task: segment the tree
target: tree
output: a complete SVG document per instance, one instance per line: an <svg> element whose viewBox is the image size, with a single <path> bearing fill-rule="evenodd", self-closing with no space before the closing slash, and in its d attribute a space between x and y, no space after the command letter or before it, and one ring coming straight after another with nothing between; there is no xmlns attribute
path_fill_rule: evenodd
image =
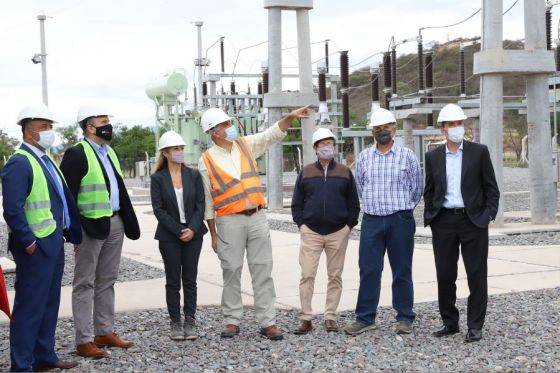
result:
<svg viewBox="0 0 560 373"><path fill-rule="evenodd" d="M135 162L143 160L147 157L145 155L146 151L150 155L155 155L155 136L151 129L137 125L130 128L126 126L118 126L114 132L111 146L117 154L124 172L126 170L131 171L132 177L136 177Z"/></svg>
<svg viewBox="0 0 560 373"><path fill-rule="evenodd" d="M56 131L59 135L62 141L64 151L69 148L77 144L80 140L79 138L81 131L78 124L75 124L56 128Z"/></svg>
<svg viewBox="0 0 560 373"><path fill-rule="evenodd" d="M0 129L0 163L3 168L5 163L4 158L7 160L14 152L16 148L19 143L19 140L10 137L4 132Z"/></svg>

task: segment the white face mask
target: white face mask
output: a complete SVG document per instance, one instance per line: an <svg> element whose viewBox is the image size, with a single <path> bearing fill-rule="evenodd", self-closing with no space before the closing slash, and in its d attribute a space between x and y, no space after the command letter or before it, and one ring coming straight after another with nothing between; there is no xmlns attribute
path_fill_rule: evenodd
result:
<svg viewBox="0 0 560 373"><path fill-rule="evenodd" d="M460 143L463 141L464 137L465 130L463 126L458 126L460 127L452 127L447 129L447 139L454 143Z"/></svg>
<svg viewBox="0 0 560 373"><path fill-rule="evenodd" d="M55 133L53 129L39 132L38 131L39 135L39 139L40 140L36 141L38 145L45 149L50 149L52 146L55 140Z"/></svg>

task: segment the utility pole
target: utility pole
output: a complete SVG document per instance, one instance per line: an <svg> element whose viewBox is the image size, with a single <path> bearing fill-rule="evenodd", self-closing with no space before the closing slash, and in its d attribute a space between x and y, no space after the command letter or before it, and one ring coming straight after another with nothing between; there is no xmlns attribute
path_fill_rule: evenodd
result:
<svg viewBox="0 0 560 373"><path fill-rule="evenodd" d="M36 17L40 22L40 32L41 50L40 61L42 69L42 93L43 103L48 106L48 99L47 76L47 56L46 49L45 32L45 28L44 24L46 19L46 15L41 14Z"/></svg>

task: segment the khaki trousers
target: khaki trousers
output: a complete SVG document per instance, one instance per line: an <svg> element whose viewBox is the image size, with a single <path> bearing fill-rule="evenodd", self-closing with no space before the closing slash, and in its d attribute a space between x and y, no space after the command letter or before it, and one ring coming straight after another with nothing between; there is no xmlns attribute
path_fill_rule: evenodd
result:
<svg viewBox="0 0 560 373"><path fill-rule="evenodd" d="M216 218L216 223L218 239L217 249L223 273L223 288L221 304L223 316L226 324L239 325L243 312L243 307L241 293L241 275L244 259L246 253L249 270L251 275L255 310L257 320L262 328L276 324L276 313L274 305L276 296L272 276L272 251L268 221L263 211L259 211L251 216L239 214L228 215Z"/></svg>
<svg viewBox="0 0 560 373"><path fill-rule="evenodd" d="M341 277L344 265L345 255L349 239L350 229L347 225L340 230L331 234L326 235L322 235L311 230L305 224L300 227L300 248L299 261L302 271L299 289L300 293L301 309L300 319L305 320L311 320L313 316L311 303L314 290L314 284L321 253L325 251L327 263L328 282L324 318L330 320L336 320L336 312L340 299L342 291L342 279Z"/></svg>
<svg viewBox="0 0 560 373"><path fill-rule="evenodd" d="M75 265L72 296L72 309L74 321L76 345L92 342L94 335L105 335L114 333L115 303L114 285L117 280L124 236L124 228L122 220L118 214L111 218L111 228L108 237L104 240L100 240L90 237L82 229L83 235L82 243L75 249ZM92 316L93 318L93 331L92 328Z"/></svg>

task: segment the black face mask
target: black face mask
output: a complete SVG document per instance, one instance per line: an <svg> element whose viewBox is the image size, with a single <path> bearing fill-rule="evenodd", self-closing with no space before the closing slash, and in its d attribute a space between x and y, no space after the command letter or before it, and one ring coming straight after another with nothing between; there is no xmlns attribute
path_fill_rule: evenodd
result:
<svg viewBox="0 0 560 373"><path fill-rule="evenodd" d="M113 129L112 124L107 124L99 127L95 127L95 135L107 141L111 141Z"/></svg>
<svg viewBox="0 0 560 373"><path fill-rule="evenodd" d="M374 133L374 137L377 143L381 145L385 145L389 143L392 139L391 132L390 130L381 130L383 131L376 132Z"/></svg>

